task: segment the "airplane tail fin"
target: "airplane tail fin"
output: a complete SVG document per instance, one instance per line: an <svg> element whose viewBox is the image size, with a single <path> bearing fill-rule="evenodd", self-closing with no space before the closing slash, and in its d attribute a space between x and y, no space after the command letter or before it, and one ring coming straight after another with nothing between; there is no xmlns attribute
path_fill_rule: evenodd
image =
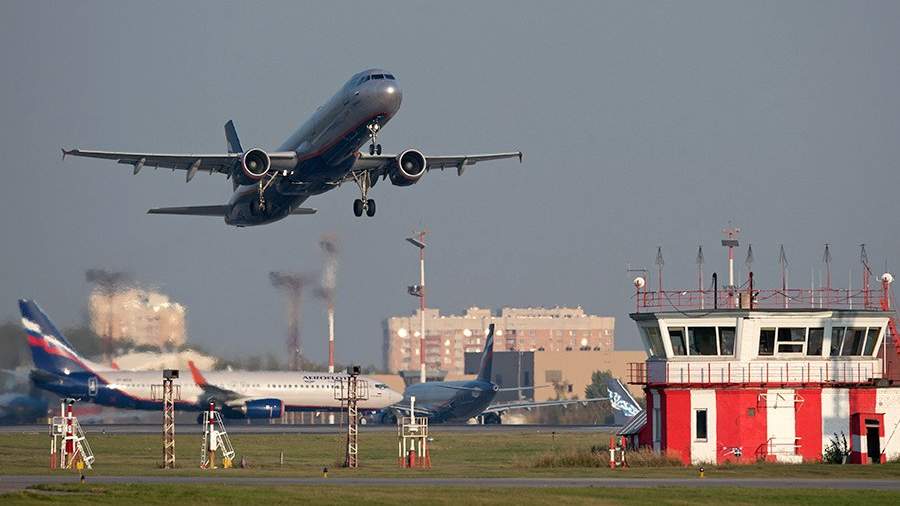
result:
<svg viewBox="0 0 900 506"><path fill-rule="evenodd" d="M490 324L488 334L485 343L479 371L477 378L479 380L491 382L493 355L494 331L494 324Z"/></svg>
<svg viewBox="0 0 900 506"><path fill-rule="evenodd" d="M630 419L639 414L642 409L639 404L620 380L610 377L607 381L607 389L609 401L614 411L614 420L616 425L625 425Z"/></svg>
<svg viewBox="0 0 900 506"><path fill-rule="evenodd" d="M75 350L72 344L68 341L36 303L30 300L20 299L19 305L22 316L22 324L25 331L35 367L43 371L59 375L66 375L76 372L90 372L98 367L79 355Z"/></svg>
<svg viewBox="0 0 900 506"><path fill-rule="evenodd" d="M233 121L229 120L225 125L225 134L228 152L231 153L242 153L243 149L236 131Z"/></svg>

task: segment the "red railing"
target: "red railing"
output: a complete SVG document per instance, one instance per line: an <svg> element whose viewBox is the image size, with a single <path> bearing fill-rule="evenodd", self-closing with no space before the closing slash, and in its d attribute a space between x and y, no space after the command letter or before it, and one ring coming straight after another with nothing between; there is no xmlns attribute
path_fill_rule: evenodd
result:
<svg viewBox="0 0 900 506"><path fill-rule="evenodd" d="M764 290L754 289L752 300L749 289L693 290L676 291L672 290L653 291L645 290L638 291L635 295L637 312L661 310L764 309L814 309L818 308L837 309L861 309L878 310L883 308L877 297L873 297L871 291L832 288L833 289L770 289Z"/></svg>
<svg viewBox="0 0 900 506"><path fill-rule="evenodd" d="M879 360L869 360L853 361L835 360L833 361L809 361L804 363L762 362L746 364L740 364L729 362L687 362L653 361L632 363L628 363L629 383L647 385L688 384L711 385L745 385L750 384L767 385L848 384L864 384L883 377Z"/></svg>

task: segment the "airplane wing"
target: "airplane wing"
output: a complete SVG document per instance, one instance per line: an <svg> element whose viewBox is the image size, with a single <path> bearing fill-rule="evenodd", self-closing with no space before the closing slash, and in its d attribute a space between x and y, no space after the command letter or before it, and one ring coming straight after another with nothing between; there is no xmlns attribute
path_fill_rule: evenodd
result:
<svg viewBox="0 0 900 506"><path fill-rule="evenodd" d="M482 413L502 413L509 410L518 409L531 409L552 406L565 406L579 404L586 405L590 403L610 400L607 398L589 398L587 399L567 399L547 401L517 401L502 403L495 403L488 406Z"/></svg>
<svg viewBox="0 0 900 506"><path fill-rule="evenodd" d="M120 164L133 165L133 172L136 176L143 167L161 168L186 171L186 181L188 182L199 172L219 173L229 176L235 164L239 163L243 153L195 154L170 154L104 151L96 150L83 150L75 148L70 150L62 149L63 157L70 156L113 160ZM288 162L296 159L296 152L267 152L274 165L279 161Z"/></svg>
<svg viewBox="0 0 900 506"><path fill-rule="evenodd" d="M225 205L210 205L208 206L189 206L175 207L155 208L148 210L148 214L186 215L223 217L229 212L229 206ZM290 214L295 215L309 215L317 213L317 209L311 208L300 207L293 210Z"/></svg>
<svg viewBox="0 0 900 506"><path fill-rule="evenodd" d="M417 406L415 409L415 414L425 416L431 416L435 414L433 410L421 408ZM390 406L390 409L402 412L403 413L408 414L410 413L410 409L408 405L400 405L396 405Z"/></svg>
<svg viewBox="0 0 900 506"><path fill-rule="evenodd" d="M462 175L466 168L479 162L504 159L517 158L521 164L523 157L523 152L515 152L463 155L425 155L426 163L426 170L430 171L435 169L456 168L458 175ZM376 177L386 175L390 166L397 158L399 154L366 155L361 153L354 166L354 170L367 170Z"/></svg>

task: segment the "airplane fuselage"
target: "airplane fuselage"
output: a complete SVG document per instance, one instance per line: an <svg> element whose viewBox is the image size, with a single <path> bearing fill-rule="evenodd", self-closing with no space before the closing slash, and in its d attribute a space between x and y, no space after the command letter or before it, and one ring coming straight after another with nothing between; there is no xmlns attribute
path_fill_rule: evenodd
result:
<svg viewBox="0 0 900 506"><path fill-rule="evenodd" d="M420 410L427 412L430 420L435 422L456 421L464 421L480 415L492 402L497 392L497 385L487 381L477 380L465 381L430 382L413 384L406 388L403 399L399 405L406 407L410 407L410 398L415 395L417 416L421 416Z"/></svg>
<svg viewBox="0 0 900 506"><path fill-rule="evenodd" d="M277 418L284 411L339 411L342 407L341 401L336 399L334 393L335 381L347 375L335 373L305 372L274 372L221 371L205 373L206 380L218 387L232 390L250 399L271 399L280 401L278 409L273 412L263 414L262 418ZM158 391L154 396L154 389L159 389L162 382L161 371L110 371L73 372L65 376L39 371L32 373L32 381L39 387L61 396L77 398L105 406L132 409L155 410L162 407ZM208 398L207 393L188 377L173 381L180 391L180 400L175 402L178 410L199 411L207 408ZM379 382L369 379L369 399L358 402L361 410L378 410L390 404L400 396ZM220 399L218 403L225 415L237 417L246 416L244 406L236 404L224 405Z"/></svg>
<svg viewBox="0 0 900 506"><path fill-rule="evenodd" d="M376 122L381 129L398 112L402 99L402 93L395 78L386 71L371 69L355 75L329 100L323 105L279 147L277 151L294 151L297 155L297 166L264 191L264 207L259 206L260 184L238 186L228 204L229 209L225 217L226 224L238 226L249 226L267 224L284 218L311 196L323 193L337 187L351 169L361 148L370 138L369 125Z"/></svg>

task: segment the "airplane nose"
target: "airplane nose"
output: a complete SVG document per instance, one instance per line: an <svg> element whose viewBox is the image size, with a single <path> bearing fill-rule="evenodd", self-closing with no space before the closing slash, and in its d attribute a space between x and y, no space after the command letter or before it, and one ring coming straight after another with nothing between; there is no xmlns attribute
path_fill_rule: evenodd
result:
<svg viewBox="0 0 900 506"><path fill-rule="evenodd" d="M402 101L402 92L396 81L390 80L384 80L379 83L376 93L380 101L393 113L397 111Z"/></svg>
<svg viewBox="0 0 900 506"><path fill-rule="evenodd" d="M390 392L389 399L391 404L396 404L403 400L403 394L400 393L396 391L391 390Z"/></svg>

